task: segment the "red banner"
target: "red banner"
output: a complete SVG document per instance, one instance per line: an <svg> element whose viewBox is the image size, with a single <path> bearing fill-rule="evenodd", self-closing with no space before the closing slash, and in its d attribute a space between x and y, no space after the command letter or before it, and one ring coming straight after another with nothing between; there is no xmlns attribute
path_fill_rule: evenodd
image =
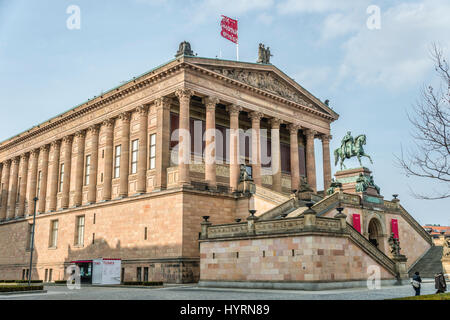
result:
<svg viewBox="0 0 450 320"><path fill-rule="evenodd" d="M399 239L398 224L398 220L396 219L392 219L391 222L391 232L394 233L394 238Z"/></svg>
<svg viewBox="0 0 450 320"><path fill-rule="evenodd" d="M361 226L360 215L358 214L354 214L352 215L353 219L353 225L354 229L358 231L360 234L361 232Z"/></svg>
<svg viewBox="0 0 450 320"><path fill-rule="evenodd" d="M238 21L222 15L221 26L222 30L221 31L221 36L237 44L238 42Z"/></svg>

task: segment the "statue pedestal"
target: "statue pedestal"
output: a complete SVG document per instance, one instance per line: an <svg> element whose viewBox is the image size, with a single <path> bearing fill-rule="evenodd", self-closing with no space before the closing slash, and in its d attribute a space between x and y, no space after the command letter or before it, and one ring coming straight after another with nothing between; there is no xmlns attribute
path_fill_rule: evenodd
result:
<svg viewBox="0 0 450 320"><path fill-rule="evenodd" d="M362 173L365 176L370 177L372 172L367 168L363 167L359 167L361 168L350 169L338 171L335 174L336 181L342 183L342 185L341 190L346 193L350 193L357 194L356 189L357 180ZM377 194L375 189L375 195ZM369 188L372 189L374 188Z"/></svg>
<svg viewBox="0 0 450 320"><path fill-rule="evenodd" d="M409 279L408 271L407 268L406 264L407 260L406 256L402 255L394 255L392 259L395 262L396 266L398 284L403 284L405 280Z"/></svg>

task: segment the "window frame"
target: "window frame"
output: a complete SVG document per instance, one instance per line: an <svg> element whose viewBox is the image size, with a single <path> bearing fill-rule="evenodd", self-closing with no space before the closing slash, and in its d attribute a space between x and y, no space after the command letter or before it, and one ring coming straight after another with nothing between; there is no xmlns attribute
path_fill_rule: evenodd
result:
<svg viewBox="0 0 450 320"><path fill-rule="evenodd" d="M116 145L114 148L114 163L113 170L114 176L113 174L114 179L116 179L120 178L120 174L121 158L121 145Z"/></svg>
<svg viewBox="0 0 450 320"><path fill-rule="evenodd" d="M151 133L149 139L150 143L149 152L149 169L151 170L156 169L156 133ZM154 137L154 143L152 140Z"/></svg>
<svg viewBox="0 0 450 320"><path fill-rule="evenodd" d="M137 172L138 165L139 149L139 139L134 139L136 140L132 140L131 145L131 159L130 164L131 162L130 173L132 174L136 174Z"/></svg>

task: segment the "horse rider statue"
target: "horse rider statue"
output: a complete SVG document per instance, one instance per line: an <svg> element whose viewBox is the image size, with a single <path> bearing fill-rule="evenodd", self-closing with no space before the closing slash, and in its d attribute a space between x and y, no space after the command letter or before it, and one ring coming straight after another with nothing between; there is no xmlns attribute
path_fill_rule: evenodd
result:
<svg viewBox="0 0 450 320"><path fill-rule="evenodd" d="M362 166L361 157L368 157L372 164L373 162L369 155L365 154L363 147L366 143L366 135L364 134L359 135L354 139L350 132L349 130L344 137L341 142L341 147L334 151L335 157L335 166L340 159L340 169L346 168L343 162L345 159L349 159L353 157L357 157L357 158L361 167Z"/></svg>

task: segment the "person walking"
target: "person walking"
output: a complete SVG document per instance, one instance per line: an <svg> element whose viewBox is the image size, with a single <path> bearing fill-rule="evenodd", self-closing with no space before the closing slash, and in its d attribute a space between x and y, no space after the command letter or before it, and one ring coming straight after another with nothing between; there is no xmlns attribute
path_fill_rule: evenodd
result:
<svg viewBox="0 0 450 320"><path fill-rule="evenodd" d="M445 278L442 272L439 272L435 277L435 288L437 289L436 294L439 293L444 293L446 290L446 283Z"/></svg>
<svg viewBox="0 0 450 320"><path fill-rule="evenodd" d="M413 277L411 282L416 294L414 295L419 296L420 296L421 286L422 279L421 278L418 271L416 271Z"/></svg>

